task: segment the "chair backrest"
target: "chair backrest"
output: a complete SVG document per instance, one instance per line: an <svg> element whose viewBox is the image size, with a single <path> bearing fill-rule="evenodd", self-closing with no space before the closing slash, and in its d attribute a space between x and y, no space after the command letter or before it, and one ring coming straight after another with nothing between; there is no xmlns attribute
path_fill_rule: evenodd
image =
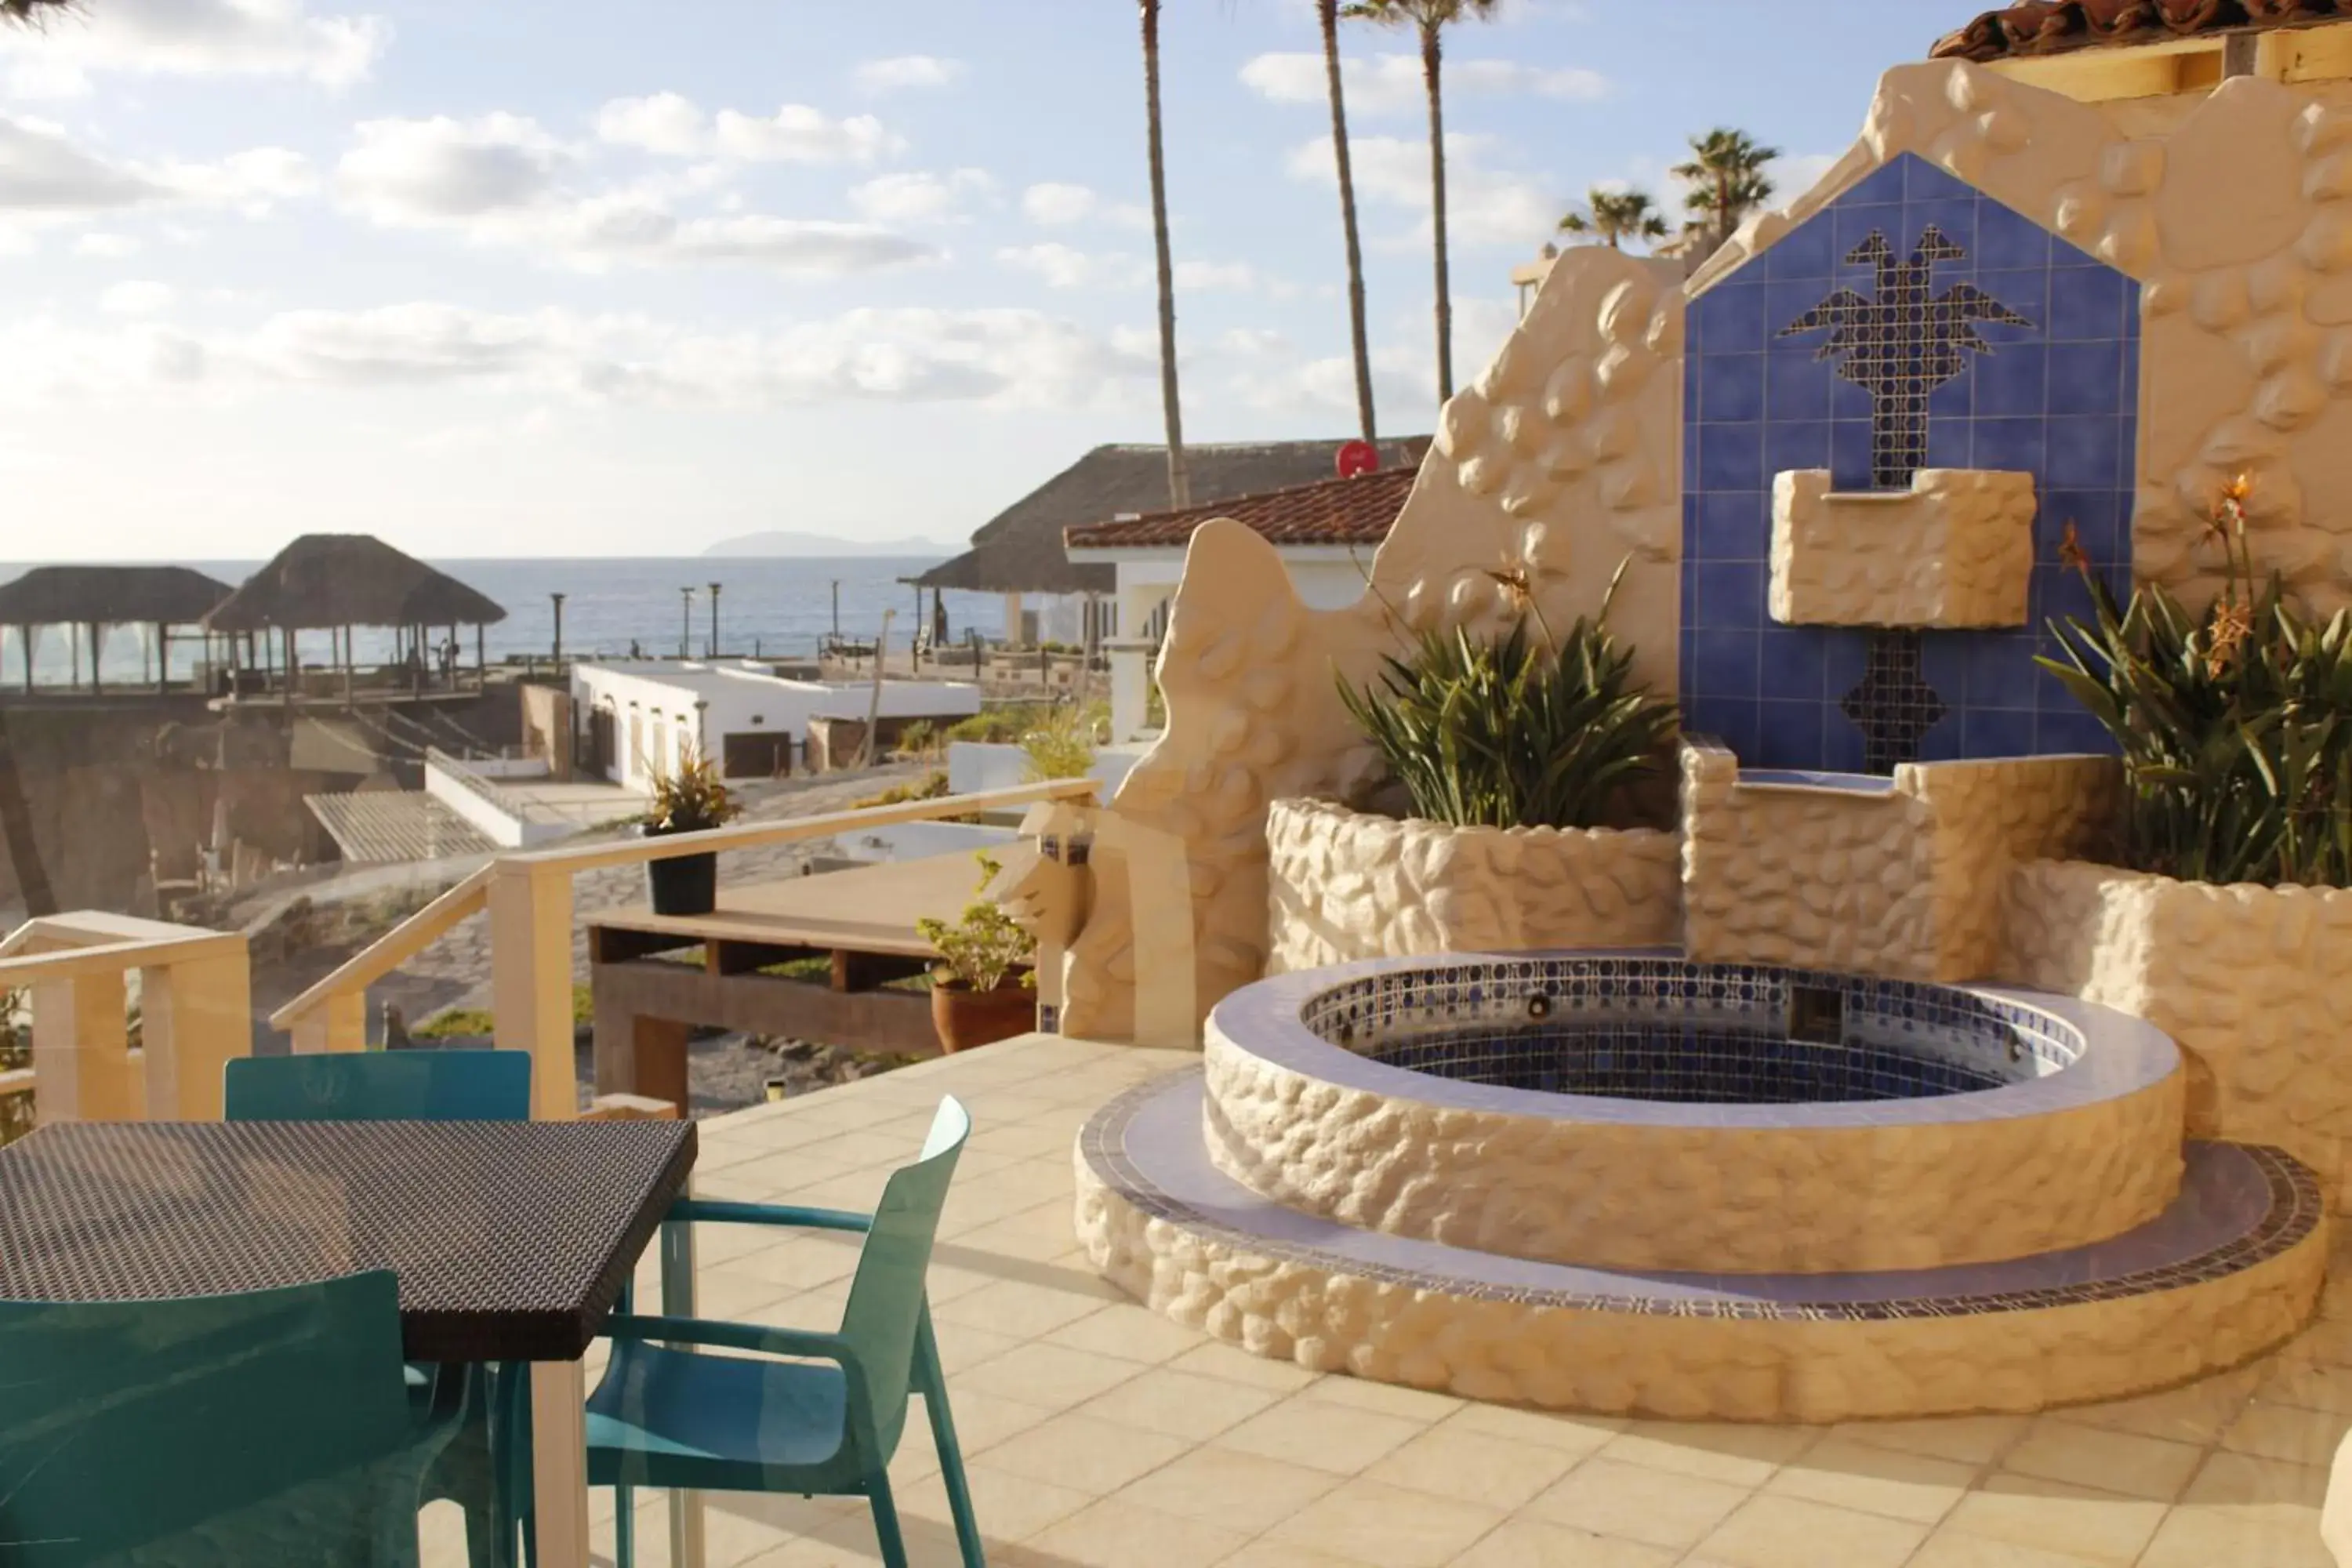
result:
<svg viewBox="0 0 2352 1568"><path fill-rule="evenodd" d="M225 1119L231 1121L523 1121L530 1118L530 1057L523 1051L407 1049L233 1058L226 1065Z"/></svg>
<svg viewBox="0 0 2352 1568"><path fill-rule="evenodd" d="M378 1271L265 1292L169 1300L96 1303L0 1302L0 1562L28 1568L91 1563L362 1563L383 1524L385 1460L413 1444L403 1378L395 1276ZM409 1489L409 1541L414 1542L414 1486Z"/></svg>
<svg viewBox="0 0 2352 1568"><path fill-rule="evenodd" d="M927 1268L943 1205L958 1159L971 1129L970 1115L959 1100L943 1098L918 1162L897 1170L887 1182L860 1256L839 1331L856 1352L865 1369L885 1458L894 1450L907 1405L916 1333L922 1309Z"/></svg>

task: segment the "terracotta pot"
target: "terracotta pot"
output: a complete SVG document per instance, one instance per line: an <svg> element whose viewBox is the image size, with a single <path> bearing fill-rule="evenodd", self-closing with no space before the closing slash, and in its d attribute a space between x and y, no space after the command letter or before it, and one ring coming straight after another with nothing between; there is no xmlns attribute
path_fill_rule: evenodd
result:
<svg viewBox="0 0 2352 1568"><path fill-rule="evenodd" d="M988 992L976 992L959 983L934 982L930 992L933 1023L943 1050L952 1054L1034 1031L1036 1025L1036 991L1012 982Z"/></svg>

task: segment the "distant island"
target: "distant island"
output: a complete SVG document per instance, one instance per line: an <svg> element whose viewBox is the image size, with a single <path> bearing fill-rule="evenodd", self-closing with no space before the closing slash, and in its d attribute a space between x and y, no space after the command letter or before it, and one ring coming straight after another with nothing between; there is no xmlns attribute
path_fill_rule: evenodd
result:
<svg viewBox="0 0 2352 1568"><path fill-rule="evenodd" d="M912 537L878 541L864 541L785 531L765 531L723 540L706 548L704 556L752 557L861 557L905 555L943 557L959 553L963 545Z"/></svg>

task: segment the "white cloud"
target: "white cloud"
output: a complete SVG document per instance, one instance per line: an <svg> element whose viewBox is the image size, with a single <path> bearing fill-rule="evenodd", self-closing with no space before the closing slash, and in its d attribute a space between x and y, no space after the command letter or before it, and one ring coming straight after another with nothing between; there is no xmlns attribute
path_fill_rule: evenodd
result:
<svg viewBox="0 0 2352 1568"><path fill-rule="evenodd" d="M1450 133L1446 136L1449 242L1457 246L1531 248L1553 232L1563 207L1548 185L1524 174L1488 167L1487 160L1504 142L1483 133ZM1427 142L1416 138L1350 136L1351 166L1359 199L1417 213L1420 221L1412 231L1388 238L1390 246L1428 240L1431 191ZM1328 136L1298 143L1287 157L1286 167L1292 177L1336 184L1332 149Z"/></svg>
<svg viewBox="0 0 2352 1568"><path fill-rule="evenodd" d="M1022 214L1031 222L1042 226L1068 226L1097 218L1125 227L1150 228L1150 211L1134 205L1106 203L1094 189L1080 184L1046 181L1027 186L1021 196Z"/></svg>
<svg viewBox="0 0 2352 1568"><path fill-rule="evenodd" d="M426 387L476 388L600 403L771 407L856 401L965 402L990 407L1092 407L1119 398L1157 374L1147 334L1104 333L1028 310L864 309L772 331L698 332L640 317L587 316L559 310L499 315L429 301L352 311L306 310L279 313L248 332L202 338L141 325L90 332L38 317L0 326L0 398L234 395L290 385L363 390Z"/></svg>
<svg viewBox="0 0 2352 1568"><path fill-rule="evenodd" d="M140 247L138 241L131 237L117 233L95 231L80 236L74 247L75 254L106 259L121 259L135 254Z"/></svg>
<svg viewBox="0 0 2352 1568"><path fill-rule="evenodd" d="M99 302L100 310L110 314L134 316L153 315L169 310L177 300L177 291L171 286L159 281L141 279L122 281L110 286L101 293Z"/></svg>
<svg viewBox="0 0 2352 1568"><path fill-rule="evenodd" d="M850 201L861 216L874 222L908 224L942 221L952 216L967 199L985 197L995 190L994 181L983 171L967 168L942 174L920 171L883 174L850 189Z"/></svg>
<svg viewBox="0 0 2352 1568"><path fill-rule="evenodd" d="M8 65L11 84L56 96L87 87L86 75L96 70L159 75L285 75L300 77L333 89L363 80L391 38L389 24L373 16L317 16L302 0L107 0L41 29L0 32L0 56Z"/></svg>
<svg viewBox="0 0 2352 1568"><path fill-rule="evenodd" d="M580 193L566 183L578 163L572 153L530 119L498 113L468 123L449 120L369 121L357 128L358 142L336 172L338 190L347 205L381 225L452 230L480 243L523 246L589 268L617 263L742 262L804 275L840 276L930 259L937 248L874 224L787 218L753 213L699 218L680 217L655 188L610 188Z"/></svg>
<svg viewBox="0 0 2352 1568"><path fill-rule="evenodd" d="M1249 291L1257 288L1261 280L1255 269L1246 263L1235 262L1223 263L1201 260L1181 260L1173 268L1173 281L1178 289Z"/></svg>
<svg viewBox="0 0 2352 1568"><path fill-rule="evenodd" d="M1443 86L1449 100L1474 96L1532 95L1573 101L1591 101L1609 96L1612 84L1599 72L1580 68L1548 69L1515 61L1490 59L1448 59L1444 68ZM1379 114L1422 109L1427 101L1422 66L1416 54L1388 52L1371 56L1342 58L1343 87L1349 113ZM1244 64L1239 79L1261 97L1276 103L1326 103L1328 81L1324 58L1319 53L1265 53Z"/></svg>
<svg viewBox="0 0 2352 1568"><path fill-rule="evenodd" d="M1840 153L1786 153L1768 165L1766 174L1774 186L1773 205L1784 205L1803 195L1818 183L1845 154Z"/></svg>
<svg viewBox="0 0 2352 1568"><path fill-rule="evenodd" d="M600 140L674 157L714 156L741 162L772 162L813 164L868 163L904 150L904 141L870 114L836 118L808 105L786 104L766 117L724 109L712 117L680 94L666 92L648 97L609 100L599 111L595 128Z"/></svg>
<svg viewBox="0 0 2352 1568"><path fill-rule="evenodd" d="M862 90L872 94L914 89L936 89L949 85L965 74L966 68L961 60L927 55L911 55L870 60L860 64L853 73L853 81Z"/></svg>
<svg viewBox="0 0 2352 1568"><path fill-rule="evenodd" d="M58 127L45 122L0 115L0 243L22 250L30 230L50 224L147 208L214 207L259 214L279 199L305 194L316 184L308 161L285 149L255 149L215 162L149 164L116 160L77 142ZM124 255L131 242L119 236L85 236L83 254Z"/></svg>
<svg viewBox="0 0 2352 1568"><path fill-rule="evenodd" d="M1052 288L1135 287L1150 280L1151 271L1137 258L1121 252L1088 253L1055 240L1001 248L995 253L999 263L1037 277Z"/></svg>

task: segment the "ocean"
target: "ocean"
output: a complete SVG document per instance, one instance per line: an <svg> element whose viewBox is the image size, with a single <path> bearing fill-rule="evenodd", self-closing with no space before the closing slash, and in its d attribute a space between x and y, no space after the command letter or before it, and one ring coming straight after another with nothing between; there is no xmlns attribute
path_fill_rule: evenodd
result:
<svg viewBox="0 0 2352 1568"><path fill-rule="evenodd" d="M886 610L896 612L889 637L899 645L914 631L918 592L900 581L938 564L932 558L904 556L856 558L709 557L449 560L430 563L507 608L508 617L487 630L487 650L493 664L510 655L549 656L552 649L551 593L563 592L563 647L566 654L628 655L634 646L648 658L676 655L681 647L681 587L694 588L686 638L695 658L709 652L711 583L719 584L719 633L723 654L809 657L827 632L869 638L880 630ZM951 638L961 641L972 629L990 638L1003 633L1003 601L1000 595L948 592L943 595ZM109 681L134 682L152 662L151 630L125 626L107 633L101 672ZM74 667L64 627L47 627L35 642L36 683L64 683ZM23 644L13 628L0 641L0 685L23 681ZM355 658L363 665L390 658L391 633L361 631L354 637ZM232 585L241 583L261 562L183 563ZM302 636L298 653L307 664L331 660L328 633ZM201 650L194 638L172 645L173 674L186 679ZM0 583L15 578L26 567L0 563ZM471 630L460 630L467 663L474 655ZM920 613L930 615L930 595L925 593Z"/></svg>

